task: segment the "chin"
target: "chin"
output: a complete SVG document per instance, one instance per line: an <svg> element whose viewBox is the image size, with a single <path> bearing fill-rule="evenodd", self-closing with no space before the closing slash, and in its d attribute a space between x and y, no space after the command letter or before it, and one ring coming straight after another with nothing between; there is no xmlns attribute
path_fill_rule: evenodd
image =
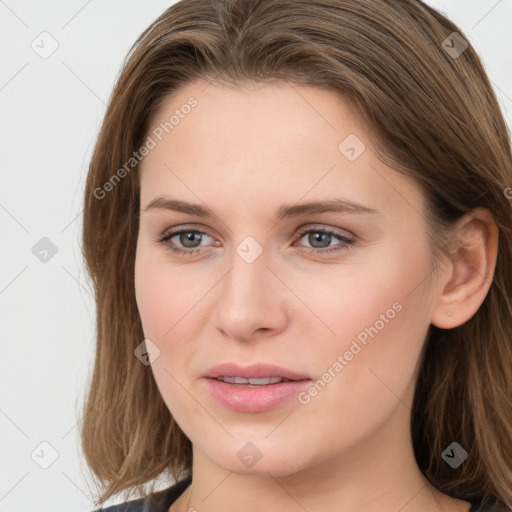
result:
<svg viewBox="0 0 512 512"><path fill-rule="evenodd" d="M283 439L277 437L272 442L268 439L248 436L244 436L243 441L231 439L228 445L225 445L221 453L211 450L204 451L208 457L217 465L227 470L240 475L268 477L270 475L277 477L284 477L302 471L313 463L309 454L305 452L303 444L298 439L294 442L285 443Z"/></svg>

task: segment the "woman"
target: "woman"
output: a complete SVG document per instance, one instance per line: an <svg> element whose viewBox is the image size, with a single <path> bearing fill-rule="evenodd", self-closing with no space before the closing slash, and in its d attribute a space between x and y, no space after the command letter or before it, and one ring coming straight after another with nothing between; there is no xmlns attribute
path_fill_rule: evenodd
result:
<svg viewBox="0 0 512 512"><path fill-rule="evenodd" d="M282 0L182 1L172 6L143 33L133 47L113 92L90 166L85 195L83 250L97 300L97 352L81 433L85 459L102 484L98 504L122 491L139 493L139 497L109 511L200 511L474 511L509 510L512 503L512 309L509 296L512 288L512 203L507 193L512 183L512 156L506 125L480 60L458 27L427 5L415 0ZM143 487L160 475L179 482L159 492Z"/></svg>

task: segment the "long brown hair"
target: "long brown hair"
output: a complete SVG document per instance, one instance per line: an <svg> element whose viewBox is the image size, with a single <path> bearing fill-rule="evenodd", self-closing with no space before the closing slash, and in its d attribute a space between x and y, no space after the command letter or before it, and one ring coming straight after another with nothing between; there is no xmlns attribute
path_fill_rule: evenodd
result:
<svg viewBox="0 0 512 512"><path fill-rule="evenodd" d="M434 485L448 494L470 500L485 499L512 505L512 308L510 298L512 287L512 202L506 192L512 184L512 160L509 132L482 63L460 28L420 0L182 0L169 8L142 33L130 51L109 102L90 165L86 184L83 223L83 255L94 286L97 310L95 359L89 392L84 404L81 439L86 461L99 481L100 503L120 492L148 496L147 486L160 474L178 479L191 471L191 444L172 417L159 392L150 367L140 363L133 353L144 337L134 292L134 263L138 228L139 200L138 149L145 143L152 118L169 95L198 78L234 85L273 79L330 89L348 99L372 125L373 144L386 163L416 179L424 191L428 206L428 224L434 254L443 249L445 230L474 207L485 207L492 213L499 230L498 260L492 285L477 314L458 328L443 330L431 326L422 357L411 417L413 444L419 468ZM442 451L455 440L470 454L467 460L455 470L442 459Z"/></svg>

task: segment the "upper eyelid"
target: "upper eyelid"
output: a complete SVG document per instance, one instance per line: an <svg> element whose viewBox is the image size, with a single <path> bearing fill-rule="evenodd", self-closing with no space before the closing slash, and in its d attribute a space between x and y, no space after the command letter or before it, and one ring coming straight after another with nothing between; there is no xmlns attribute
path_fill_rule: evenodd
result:
<svg viewBox="0 0 512 512"><path fill-rule="evenodd" d="M198 232L214 238L208 231L206 228L185 225L183 226L179 226L171 228L167 228L159 237L159 239L167 238L173 236L177 235L184 232Z"/></svg>

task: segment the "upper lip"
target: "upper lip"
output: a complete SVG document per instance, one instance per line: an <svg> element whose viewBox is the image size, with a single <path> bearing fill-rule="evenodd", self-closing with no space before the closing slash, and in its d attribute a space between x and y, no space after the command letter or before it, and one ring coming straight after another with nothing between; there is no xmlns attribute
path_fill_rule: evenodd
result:
<svg viewBox="0 0 512 512"><path fill-rule="evenodd" d="M259 363L246 366L241 366L231 362L220 364L209 369L203 376L207 378L230 377L242 377L247 379L252 378L279 377L290 380L310 380L309 376L272 364Z"/></svg>

